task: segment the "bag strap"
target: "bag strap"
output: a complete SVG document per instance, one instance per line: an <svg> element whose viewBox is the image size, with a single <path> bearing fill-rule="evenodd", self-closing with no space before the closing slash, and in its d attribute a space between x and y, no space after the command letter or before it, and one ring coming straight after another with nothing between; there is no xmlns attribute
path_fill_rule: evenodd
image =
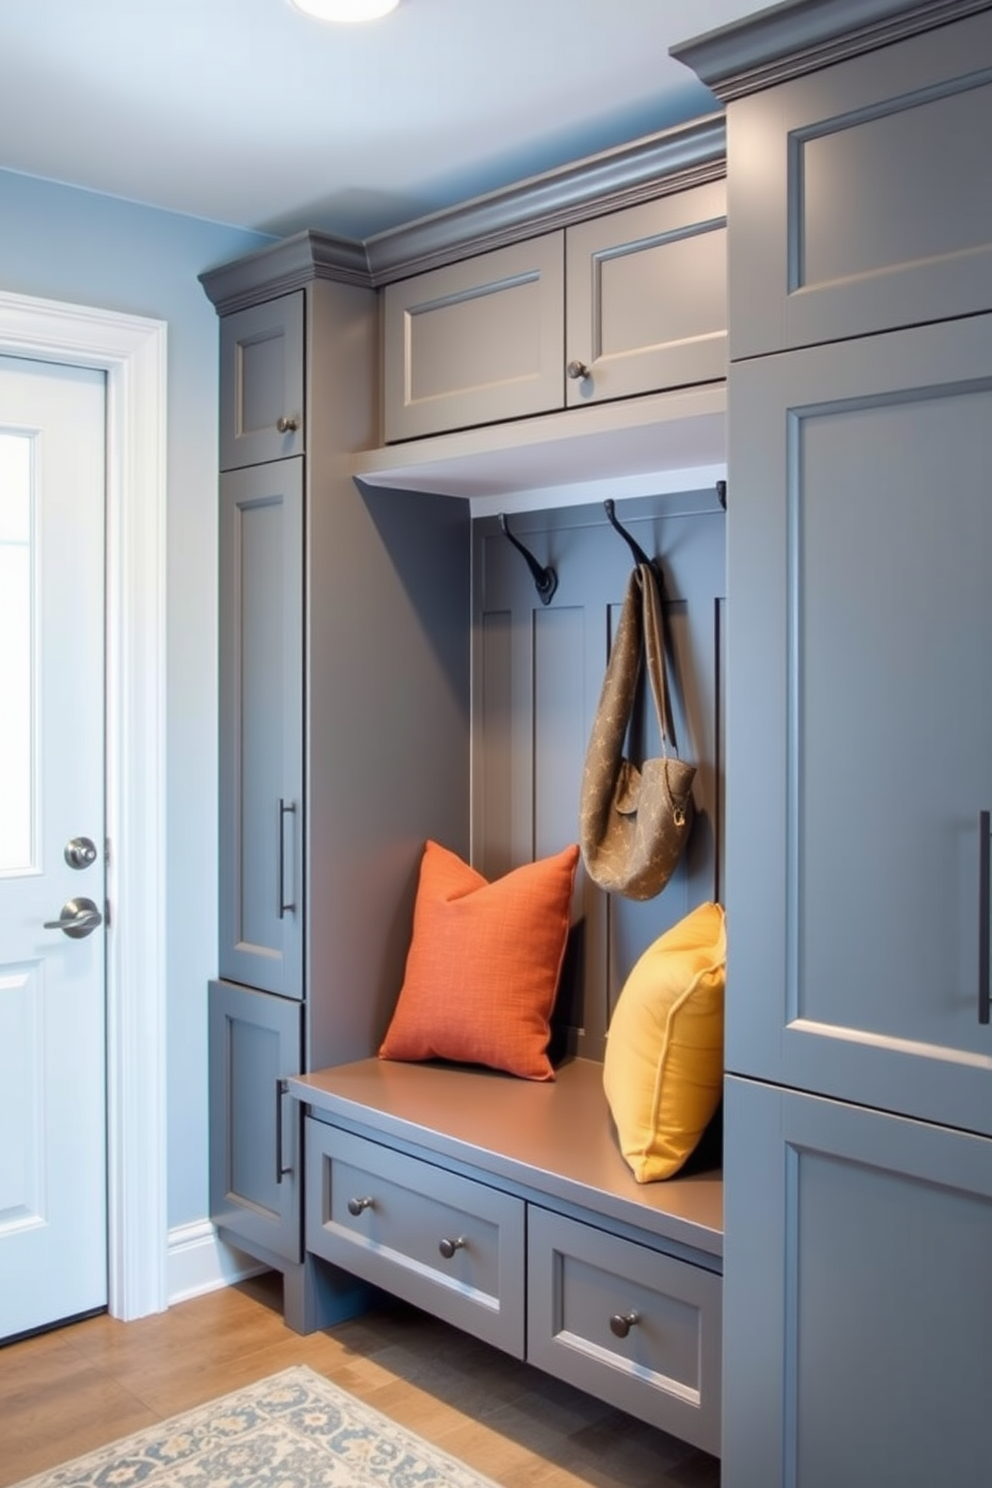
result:
<svg viewBox="0 0 992 1488"><path fill-rule="evenodd" d="M631 573L622 611L608 659L594 730L609 756L619 761L634 705L642 662L647 672L661 736L662 754L667 757L666 743L677 753L667 696L662 608L657 576L653 564L638 564Z"/></svg>
<svg viewBox="0 0 992 1488"><path fill-rule="evenodd" d="M642 628L645 664L656 709L664 756L666 742L670 742L674 752L678 753L669 704L665 659L663 613L658 575L652 564L638 564L635 571L642 595Z"/></svg>

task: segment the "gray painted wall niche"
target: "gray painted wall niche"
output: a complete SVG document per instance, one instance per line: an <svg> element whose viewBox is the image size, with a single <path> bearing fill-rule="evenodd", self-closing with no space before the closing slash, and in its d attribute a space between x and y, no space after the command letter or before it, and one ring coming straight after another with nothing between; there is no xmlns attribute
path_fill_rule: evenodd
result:
<svg viewBox="0 0 992 1488"><path fill-rule="evenodd" d="M472 521L472 832L474 865L489 879L577 840L579 792L584 758L615 626L635 559L598 502L508 515L508 526L542 564L556 568L559 588L545 607L525 560L502 532L497 515ZM578 867L573 930L554 1017L553 1055L602 1060L609 1018L630 969L646 947L698 903L720 897L722 852L723 743L722 664L725 628L725 516L714 489L617 501L614 514L648 556L658 560L664 580L666 636L679 754L696 765L694 830L682 862L660 895L641 904L603 893ZM651 704L635 742L647 755L661 752Z"/></svg>

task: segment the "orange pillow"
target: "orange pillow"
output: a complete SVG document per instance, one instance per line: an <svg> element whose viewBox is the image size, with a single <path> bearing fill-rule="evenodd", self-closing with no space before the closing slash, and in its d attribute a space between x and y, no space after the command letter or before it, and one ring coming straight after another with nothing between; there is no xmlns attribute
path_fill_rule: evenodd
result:
<svg viewBox="0 0 992 1488"><path fill-rule="evenodd" d="M422 860L404 981L394 1014L378 1053L382 1058L409 1061L440 1059L484 1065L532 1080L554 1080L554 1071L547 1054L550 1024L569 929L571 897L579 849L575 844L546 859L525 864L491 883L451 851L428 840Z"/></svg>

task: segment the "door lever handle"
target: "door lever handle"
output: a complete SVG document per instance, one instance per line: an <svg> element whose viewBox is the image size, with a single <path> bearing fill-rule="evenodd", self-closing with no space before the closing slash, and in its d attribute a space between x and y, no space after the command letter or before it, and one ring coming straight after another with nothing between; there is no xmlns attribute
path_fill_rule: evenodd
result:
<svg viewBox="0 0 992 1488"><path fill-rule="evenodd" d="M44 922L44 928L60 929L71 938L85 938L103 923L103 916L94 901L85 897L78 897L67 900L60 913L60 919Z"/></svg>

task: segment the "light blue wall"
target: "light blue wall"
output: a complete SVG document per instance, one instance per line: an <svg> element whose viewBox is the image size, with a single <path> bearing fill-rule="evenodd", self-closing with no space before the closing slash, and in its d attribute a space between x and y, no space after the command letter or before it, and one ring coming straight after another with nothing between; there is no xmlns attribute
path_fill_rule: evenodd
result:
<svg viewBox="0 0 992 1488"><path fill-rule="evenodd" d="M216 640L217 318L196 277L202 270L230 260L270 240L253 234L0 170L0 288L7 291L156 318L168 322L167 705L167 977L168 1023L167 1076L169 1180L167 1213L170 1228L204 1219L207 1209L206 983L216 971L216 743L217 683Z"/></svg>

